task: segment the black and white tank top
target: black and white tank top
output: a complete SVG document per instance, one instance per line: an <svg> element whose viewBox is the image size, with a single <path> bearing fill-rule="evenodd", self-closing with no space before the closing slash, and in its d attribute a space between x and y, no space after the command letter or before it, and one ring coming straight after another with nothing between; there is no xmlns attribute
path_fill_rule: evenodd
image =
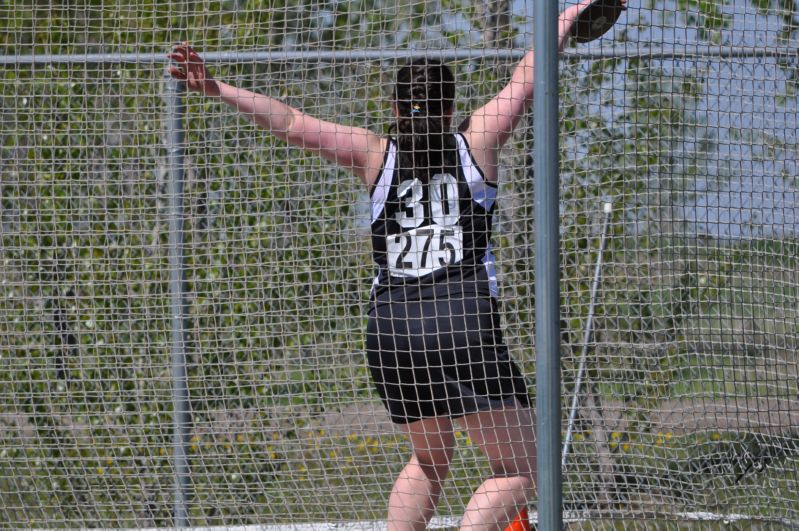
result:
<svg viewBox="0 0 799 531"><path fill-rule="evenodd" d="M467 289L471 293L496 296L496 278L490 240L492 216L497 193L497 186L487 182L471 155L468 144L462 135L456 133L457 153L455 165L423 178L408 172L402 178L397 168L397 143L390 137L382 170L371 193L371 225L373 256L377 269L371 297L376 301L420 300L463 290L463 283L474 283L474 289Z"/></svg>

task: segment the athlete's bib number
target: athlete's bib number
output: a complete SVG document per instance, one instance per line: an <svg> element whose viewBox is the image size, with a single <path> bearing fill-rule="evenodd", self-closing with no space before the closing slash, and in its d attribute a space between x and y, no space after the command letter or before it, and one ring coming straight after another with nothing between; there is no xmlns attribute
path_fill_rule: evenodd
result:
<svg viewBox="0 0 799 531"><path fill-rule="evenodd" d="M398 187L398 197L404 202L396 214L396 221L405 231L387 237L387 254L389 271L393 276L420 277L448 265L460 262L463 258L463 232L458 223L460 217L459 210L457 181L454 176L447 174L435 174L430 181L430 220L426 218L422 203L423 193L423 184L417 179L403 181Z"/></svg>
<svg viewBox="0 0 799 531"><path fill-rule="evenodd" d="M387 245L389 268L392 275L397 276L419 277L451 264L457 263L463 259L463 236L461 226L443 227L436 225L420 228L389 236Z"/></svg>

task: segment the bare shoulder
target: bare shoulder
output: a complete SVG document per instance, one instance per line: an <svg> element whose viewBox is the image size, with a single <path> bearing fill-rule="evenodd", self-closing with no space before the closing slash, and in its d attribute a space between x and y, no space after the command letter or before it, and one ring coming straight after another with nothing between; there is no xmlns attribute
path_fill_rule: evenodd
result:
<svg viewBox="0 0 799 531"><path fill-rule="evenodd" d="M369 189L377 182L384 163L386 150L388 149L388 138L369 131L367 134L367 151L365 161L365 165L361 173L356 170L356 172Z"/></svg>

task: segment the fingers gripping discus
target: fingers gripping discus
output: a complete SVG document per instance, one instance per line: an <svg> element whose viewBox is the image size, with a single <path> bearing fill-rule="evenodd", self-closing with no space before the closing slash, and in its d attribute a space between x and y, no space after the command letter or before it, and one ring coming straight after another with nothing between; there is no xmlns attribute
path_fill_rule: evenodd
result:
<svg viewBox="0 0 799 531"><path fill-rule="evenodd" d="M624 4L619 0L596 0L579 13L572 28L571 35L575 42L580 43L584 43L592 41L600 37L610 30L619 18L621 14L626 8Z"/></svg>

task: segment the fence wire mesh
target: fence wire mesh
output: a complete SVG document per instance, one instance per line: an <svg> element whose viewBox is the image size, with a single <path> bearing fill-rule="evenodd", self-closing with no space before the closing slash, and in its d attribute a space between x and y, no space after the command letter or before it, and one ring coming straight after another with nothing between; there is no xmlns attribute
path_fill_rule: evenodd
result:
<svg viewBox="0 0 799 531"><path fill-rule="evenodd" d="M561 242L564 405L576 396L573 420L563 408L569 447L564 466L564 506L573 526L678 526L686 522L749 520L788 527L799 524L799 183L797 177L796 16L791 2L632 2L619 26L596 45L566 50L561 68ZM394 67L410 55L447 57L458 77L458 116L463 117L499 90L530 38L532 2L322 2L310 5L249 0L183 3L87 1L77 5L20 1L0 6L0 154L0 525L14 528L157 527L173 525L175 480L169 247L170 235L169 159L166 54L175 41L189 40L208 55L217 78L276 97L322 117L389 133ZM191 526L370 521L383 519L390 486L409 453L407 441L388 420L370 384L363 353L365 310L371 283L369 198L363 186L330 164L277 141L217 102L190 95L183 116L183 231L186 380L190 410L186 509ZM532 383L535 369L532 142L532 124L521 124L503 155L494 242L498 258L503 328L512 355ZM457 431L458 448L438 514L457 516L488 467L471 441ZM600 252L602 260L594 305L589 294Z"/></svg>

